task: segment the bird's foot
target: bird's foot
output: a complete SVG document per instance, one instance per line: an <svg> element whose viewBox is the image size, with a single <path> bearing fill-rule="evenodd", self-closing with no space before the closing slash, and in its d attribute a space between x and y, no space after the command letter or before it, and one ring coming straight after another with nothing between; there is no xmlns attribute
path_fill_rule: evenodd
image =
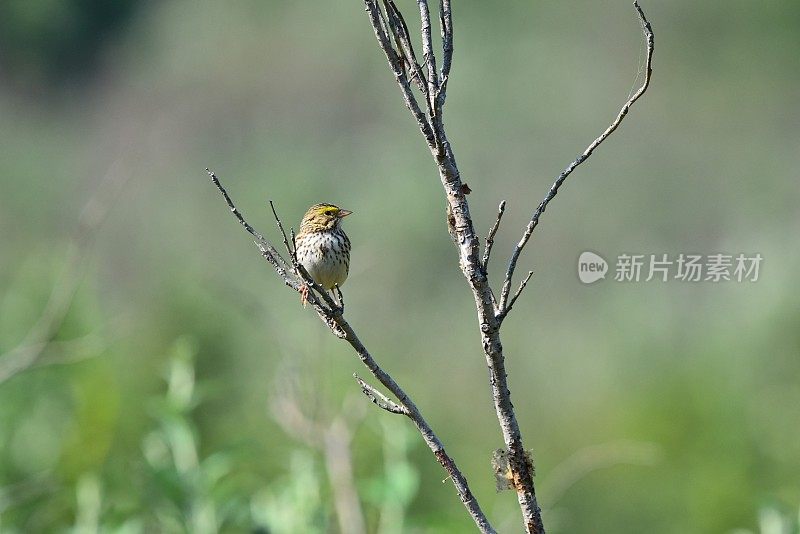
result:
<svg viewBox="0 0 800 534"><path fill-rule="evenodd" d="M308 284L303 283L300 289L301 302L303 306L303 308L305 308L308 301L308 297L310 289L308 285Z"/></svg>

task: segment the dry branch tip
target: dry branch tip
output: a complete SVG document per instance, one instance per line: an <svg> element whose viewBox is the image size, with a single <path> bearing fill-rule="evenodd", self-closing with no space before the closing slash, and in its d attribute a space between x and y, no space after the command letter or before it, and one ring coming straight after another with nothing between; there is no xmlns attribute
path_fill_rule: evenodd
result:
<svg viewBox="0 0 800 534"><path fill-rule="evenodd" d="M482 269L485 275L488 271L488 265L495 236L499 228L506 206L506 201L502 200L498 207L498 211L495 222L490 229L487 235L485 244L484 253L481 264Z"/></svg>
<svg viewBox="0 0 800 534"><path fill-rule="evenodd" d="M500 308L505 309L508 302L513 276L517 261L520 255L538 224L541 216L556 195L568 176L591 156L594 150L608 138L619 126L633 104L642 96L649 86L652 74L652 59L654 48L654 35L650 23L637 1L633 3L639 17L646 42L647 50L645 68L645 78L639 89L627 100L610 126L598 137L571 163L564 169L551 186L548 192L533 214L520 240L515 247L510 258L502 287L500 301Z"/></svg>

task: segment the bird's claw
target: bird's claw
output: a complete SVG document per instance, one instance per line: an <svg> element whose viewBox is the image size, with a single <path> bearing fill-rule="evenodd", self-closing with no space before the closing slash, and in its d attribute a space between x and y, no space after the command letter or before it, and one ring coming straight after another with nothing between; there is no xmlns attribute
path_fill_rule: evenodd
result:
<svg viewBox="0 0 800 534"><path fill-rule="evenodd" d="M301 287L300 289L301 301L303 308L305 308L308 301L309 289L309 285L304 283Z"/></svg>

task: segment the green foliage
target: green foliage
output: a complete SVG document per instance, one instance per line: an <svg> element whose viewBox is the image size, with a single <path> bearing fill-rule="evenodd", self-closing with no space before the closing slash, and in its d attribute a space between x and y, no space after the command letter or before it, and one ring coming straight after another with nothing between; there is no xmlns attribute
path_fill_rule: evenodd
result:
<svg viewBox="0 0 800 534"><path fill-rule="evenodd" d="M778 503L773 503L764 506L759 510L758 519L758 527L755 531L744 529L733 530L730 534L796 534L800 533L800 509L793 510Z"/></svg>
<svg viewBox="0 0 800 534"><path fill-rule="evenodd" d="M328 507L320 491L323 482L318 463L308 451L295 451L290 460L289 473L283 478L277 481L274 488L264 490L253 496L251 507L256 522L277 534L290 534L295 532L322 533L329 532Z"/></svg>
<svg viewBox="0 0 800 534"><path fill-rule="evenodd" d="M103 460L96 455L106 455L108 446L99 444L97 434L91 432L92 423L83 420L83 398L76 398L70 415L84 434L79 442L92 444L78 453L69 449L77 439L64 432L61 438L44 430L51 423L45 418L39 423L28 422L30 429L20 428L18 432L35 443L46 438L50 446L63 447L62 461L73 475L61 479L62 519L48 523L51 528L74 516L73 533L111 532L121 534L158 531L196 533L261 531L279 534L329 532L334 513L329 500L330 490L317 452L297 447L279 475L255 491L241 484L240 457L232 450L219 450L204 456L194 413L202 404L195 377L196 341L188 337L177 339L166 356L166 392L147 401L151 422L141 439L140 458L131 459L121 488L114 472L102 470ZM378 518L380 533L400 532L407 507L418 490L418 474L406 457L412 443L410 430L384 425L385 473L366 480L365 500ZM0 499L0 515L9 526L29 524L36 519L35 507L50 501L51 495L41 495L43 480L28 479L5 487ZM47 464L48 451L26 448L19 451L17 461L40 468ZM26 518L18 492L28 486L32 489L30 515ZM89 395L85 386L74 390L81 396ZM88 411L95 417L103 411L96 409ZM98 405L103 406L104 399L96 399Z"/></svg>

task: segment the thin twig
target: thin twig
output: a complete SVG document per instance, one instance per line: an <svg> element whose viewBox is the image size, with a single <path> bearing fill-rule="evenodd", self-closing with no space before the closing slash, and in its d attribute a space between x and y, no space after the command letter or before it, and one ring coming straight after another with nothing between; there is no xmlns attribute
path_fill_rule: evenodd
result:
<svg viewBox="0 0 800 534"><path fill-rule="evenodd" d="M286 273L290 270L290 266L270 242L268 241L248 223L235 205L225 189L222 185L214 172L206 168L207 173L216 187L223 196L230 210L239 222L245 229L249 233L255 238L258 246L262 251L265 256L269 255L272 258L267 258L273 266L283 278L286 278Z"/></svg>
<svg viewBox="0 0 800 534"><path fill-rule="evenodd" d="M399 405L387 397L375 388L364 381L355 372L353 376L359 384L365 396L379 407L391 413L404 415L408 415L408 411L404 407Z"/></svg>
<svg viewBox="0 0 800 534"><path fill-rule="evenodd" d="M645 77L642 85L622 107L616 118L607 129L586 148L558 177L552 185L545 197L534 212L520 240L516 245L509 261L501 293L500 307L504 309L509 296L513 276L517 261L523 249L529 240L547 206L553 199L568 176L580 165L589 158L595 149L602 143L615 131L627 114L632 105L644 94L650 84L652 73L652 58L654 50L654 36L651 25L637 1L634 5L642 25L647 47Z"/></svg>
<svg viewBox="0 0 800 534"><path fill-rule="evenodd" d="M488 266L495 236L497 232L506 207L506 202L504 199L499 205L496 219L493 225L490 229L487 236L481 266L484 272L488 272Z"/></svg>
<svg viewBox="0 0 800 534"><path fill-rule="evenodd" d="M439 81L435 56L433 48L430 13L427 0L417 0L420 13L421 25L421 32L423 48L423 56L428 74L428 95L434 95L439 88ZM435 103L430 103L431 109L435 108Z"/></svg>
<svg viewBox="0 0 800 534"><path fill-rule="evenodd" d="M405 21L396 6L393 0L383 0L390 28L399 46L398 54L405 58L409 68L412 72L412 80L416 81L417 85L426 98L427 105L430 106L430 99L429 90L426 77L417 61L416 54L413 48L409 31Z"/></svg>
<svg viewBox="0 0 800 534"><path fill-rule="evenodd" d="M279 230L282 236L283 243L290 258L295 258L295 251L290 245L285 231L281 221L276 211L273 201L269 199L269 204Z"/></svg>
<svg viewBox="0 0 800 534"><path fill-rule="evenodd" d="M352 328L342 316L335 317L337 323L346 334L345 338L355 350L364 364L370 371L395 397L400 405L407 411L406 415L413 422L437 460L448 473L462 502L472 517L480 531L485 534L495 534L495 531L489 522L472 493L466 479L453 460L445 450L444 446L420 412L416 405L400 386L395 382L393 378L380 367L358 338Z"/></svg>
<svg viewBox="0 0 800 534"><path fill-rule="evenodd" d="M439 0L440 14L439 12L443 54L443 58L439 85L436 96L436 103L437 109L441 110L446 99L446 89L449 78L451 68L453 53L453 35L452 14L450 0Z"/></svg>
<svg viewBox="0 0 800 534"><path fill-rule="evenodd" d="M293 255L293 261L297 263L297 255L296 234L294 229L293 226L290 230Z"/></svg>
<svg viewBox="0 0 800 534"><path fill-rule="evenodd" d="M510 300L505 308L501 309L498 315L500 320L504 319L511 310L516 301L524 290L533 275L533 271L529 271L527 276L522 280L518 289L514 295Z"/></svg>
<svg viewBox="0 0 800 534"><path fill-rule="evenodd" d="M446 81L449 76L452 62L453 52L453 30L451 4L450 0L440 0L439 4L440 8L440 19L441 31L443 54L443 58L441 72L441 80L440 85L445 85Z"/></svg>

